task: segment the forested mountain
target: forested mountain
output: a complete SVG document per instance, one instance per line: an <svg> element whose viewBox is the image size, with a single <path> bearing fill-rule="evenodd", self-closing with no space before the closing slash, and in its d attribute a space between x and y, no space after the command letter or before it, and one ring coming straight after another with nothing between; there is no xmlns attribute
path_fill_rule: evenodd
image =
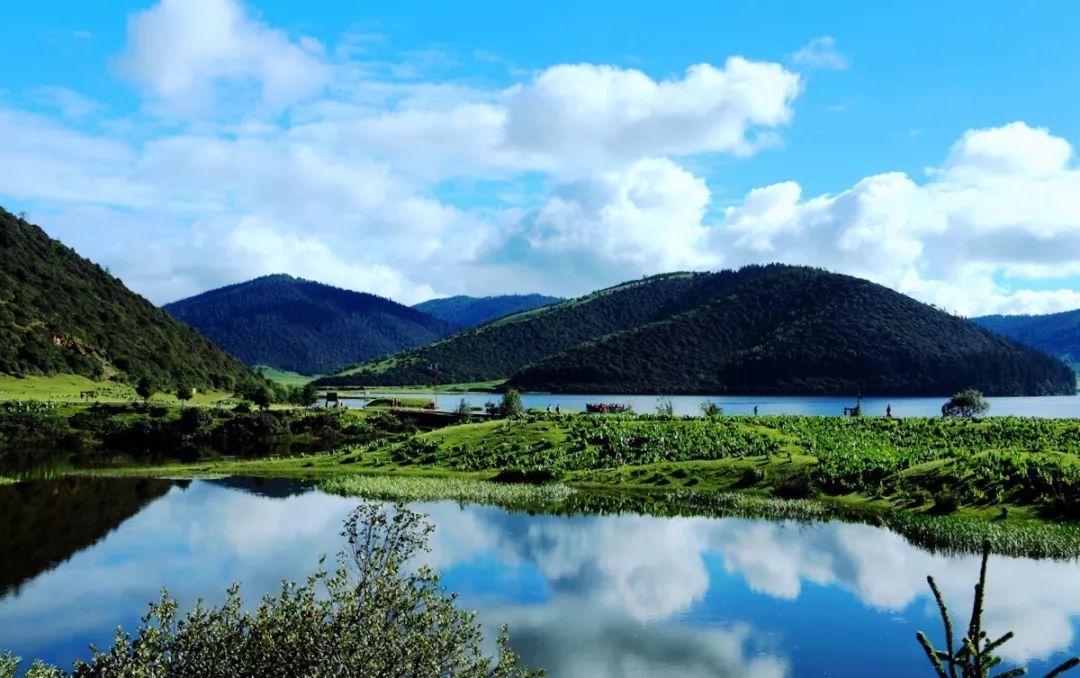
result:
<svg viewBox="0 0 1080 678"><path fill-rule="evenodd" d="M457 296L431 300L412 306L414 308L464 328L471 328L508 315L541 307L564 301L564 299L537 294L527 295L507 295L483 297Z"/></svg>
<svg viewBox="0 0 1080 678"><path fill-rule="evenodd" d="M426 365L439 363L443 382L509 378L509 384L523 389L574 392L717 393L945 395L971 386L993 396L1074 393L1075 377L1062 362L871 282L810 268L770 265L713 273L660 276L613 288L579 299L511 317L447 339L437 344L362 366L334 382L367 384L422 383Z"/></svg>
<svg viewBox="0 0 1080 678"><path fill-rule="evenodd" d="M340 375L319 380L320 384L427 384L433 379L431 365L438 365L443 383L480 381L506 378L525 365L600 336L633 328L663 317L665 308L694 287L695 276L690 273L658 276L617 286L577 299L503 318L428 346L356 366Z"/></svg>
<svg viewBox="0 0 1080 678"><path fill-rule="evenodd" d="M355 363L434 341L455 331L459 327L379 296L346 290L285 275L272 275L218 289L166 305L165 309L175 317L191 324L219 345L249 365L262 365L304 374L322 374Z"/></svg>
<svg viewBox="0 0 1080 678"><path fill-rule="evenodd" d="M1044 315L996 315L974 318L973 322L985 328L1029 346L1037 348L1062 359L1073 366L1075 370L1080 371L1080 309L1071 311Z"/></svg>
<svg viewBox="0 0 1080 678"><path fill-rule="evenodd" d="M146 377L159 390L171 389L182 384L197 388L215 388L228 390L241 383L254 383L257 378L242 363L231 357L190 327L126 288L122 282L29 223L0 208L0 373L19 375L79 374L95 379L112 378L133 384Z"/></svg>

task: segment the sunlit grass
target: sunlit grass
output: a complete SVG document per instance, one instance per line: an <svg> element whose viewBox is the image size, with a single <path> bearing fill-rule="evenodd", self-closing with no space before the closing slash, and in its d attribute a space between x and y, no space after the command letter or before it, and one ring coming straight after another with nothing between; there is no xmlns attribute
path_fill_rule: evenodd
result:
<svg viewBox="0 0 1080 678"><path fill-rule="evenodd" d="M276 383L288 386L303 386L316 379L319 375L310 376L266 366L261 365L254 367L254 371L267 379Z"/></svg>
<svg viewBox="0 0 1080 678"><path fill-rule="evenodd" d="M142 401L132 386L112 381L95 381L80 375L62 374L63 375L17 377L9 375L0 375L0 401L34 400L71 403L76 402L119 402ZM231 398L231 393L217 391L207 392L199 391L190 401L186 401L186 405L212 405ZM153 404L176 405L181 403L172 393L155 393L150 400ZM95 393L93 397L84 400L82 393Z"/></svg>
<svg viewBox="0 0 1080 678"><path fill-rule="evenodd" d="M504 484L478 480L455 478L444 479L421 477L369 476L353 475L328 479L319 483L319 488L328 493L346 496L356 496L387 501L414 502L449 500L510 507L531 506L540 506L566 501L575 491L563 484L528 485L524 484Z"/></svg>

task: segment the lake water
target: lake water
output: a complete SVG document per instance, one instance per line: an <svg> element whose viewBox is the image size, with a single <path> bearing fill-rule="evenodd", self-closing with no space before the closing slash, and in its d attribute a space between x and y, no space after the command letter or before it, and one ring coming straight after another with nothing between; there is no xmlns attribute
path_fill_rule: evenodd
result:
<svg viewBox="0 0 1080 678"><path fill-rule="evenodd" d="M812 524L736 519L657 518L637 515L556 517L440 502L416 505L438 526L427 561L445 574L444 585L460 593L463 606L478 610L491 636L502 622L510 623L512 644L531 665L548 667L551 676L931 676L914 635L921 628L939 642L943 633L924 576L933 574L956 612L957 626L965 625L979 558L933 555L880 528L835 522ZM281 578L301 579L316 567L318 555L339 551L341 522L357 501L323 494L295 482L242 480L153 481L68 479L0 488L0 534L5 535L0 574L0 647L66 666L74 657L87 657L87 643L109 644L117 624L132 628L163 585L187 604L199 597L218 603L230 581L241 580L248 600L277 589ZM1007 660L1028 662L1033 675L1044 675L1051 661L1080 650L1080 566L1076 563L993 557L985 616L992 632L1014 629L1018 636L1003 647Z"/></svg>
<svg viewBox="0 0 1080 678"><path fill-rule="evenodd" d="M721 406L726 414L753 414L755 405L760 415L800 414L805 415L842 416L845 408L855 406L855 397L745 396L672 396L672 403L676 415L699 415L702 402L711 401ZM1008 397L988 398L990 415L1059 418L1080 418L1080 396L1048 396L1044 397ZM525 393L522 398L525 408L559 408L567 412L584 412L586 403L619 403L629 405L638 413L656 413L658 395L607 395L603 394L577 395ZM942 405L948 398L863 398L864 415L883 416L890 404L895 417L940 416ZM438 393L436 397L438 409L455 410L463 398L477 408L489 401L498 401L501 395L488 393ZM394 398L394 394L378 394L373 391L370 396ZM346 403L362 406L363 400L347 400Z"/></svg>

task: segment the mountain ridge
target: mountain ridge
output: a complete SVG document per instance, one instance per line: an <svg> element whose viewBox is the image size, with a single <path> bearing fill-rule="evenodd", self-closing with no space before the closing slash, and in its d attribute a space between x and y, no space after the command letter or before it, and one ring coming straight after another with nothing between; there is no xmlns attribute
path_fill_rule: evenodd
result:
<svg viewBox="0 0 1080 678"><path fill-rule="evenodd" d="M412 308L419 310L464 328L475 327L506 316L565 301L563 298L536 294L500 295L481 297L462 295L433 299L413 305Z"/></svg>
<svg viewBox="0 0 1080 678"><path fill-rule="evenodd" d="M1049 314L998 315L984 316L973 318L972 322L997 333L1034 348L1042 350L1063 360L1080 374L1080 309Z"/></svg>
<svg viewBox="0 0 1080 678"><path fill-rule="evenodd" d="M438 365L442 383L508 379L508 385L524 389L567 392L720 393L943 395L971 386L993 395L1074 393L1075 380L1061 362L872 282L816 269L775 264L713 273L676 273L632 281L555 305L507 317L427 346L361 365L319 382L328 385L379 385L427 383L431 378L429 366Z"/></svg>
<svg viewBox="0 0 1080 678"><path fill-rule="evenodd" d="M249 365L263 365L302 374L323 374L350 364L430 342L447 335L460 328L449 323L381 296L349 290L284 274L273 274L203 292L198 295L166 304L164 308L175 317L191 324L223 348Z"/></svg>
<svg viewBox="0 0 1080 678"><path fill-rule="evenodd" d="M44 230L0 208L0 373L16 376L74 374L97 380L112 378L132 385L146 378L155 388L171 390L180 386L207 389L229 390L238 385L260 381L246 366L227 354L187 324L178 321L124 285L118 278L48 235Z"/></svg>

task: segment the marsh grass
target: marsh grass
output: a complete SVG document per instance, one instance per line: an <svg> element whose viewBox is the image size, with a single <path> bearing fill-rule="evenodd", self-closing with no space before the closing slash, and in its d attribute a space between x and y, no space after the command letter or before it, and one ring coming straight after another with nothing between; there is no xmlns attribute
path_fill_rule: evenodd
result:
<svg viewBox="0 0 1080 678"><path fill-rule="evenodd" d="M418 477L367 476L355 475L328 479L319 483L319 489L327 493L396 502L419 502L447 500L493 505L511 508L541 507L565 502L575 491L562 484L527 485L523 484L504 484L478 480L454 478L446 479Z"/></svg>
<svg viewBox="0 0 1080 678"><path fill-rule="evenodd" d="M932 552L948 554L978 554L986 543L994 554L1018 557L1068 559L1080 558L1080 526L1039 522L1001 523L959 516L929 516L899 513L870 512L858 508L839 506L811 499L784 499L733 492L700 492L684 490L630 492L595 489L576 490L559 483L536 485L503 484L474 479L355 475L328 479L321 482L318 487L327 493L388 501L413 502L448 500L498 506L514 510L529 510L560 515L597 515L630 514L670 517L705 517L780 520L810 523L833 520L879 527L895 532L911 543Z"/></svg>

